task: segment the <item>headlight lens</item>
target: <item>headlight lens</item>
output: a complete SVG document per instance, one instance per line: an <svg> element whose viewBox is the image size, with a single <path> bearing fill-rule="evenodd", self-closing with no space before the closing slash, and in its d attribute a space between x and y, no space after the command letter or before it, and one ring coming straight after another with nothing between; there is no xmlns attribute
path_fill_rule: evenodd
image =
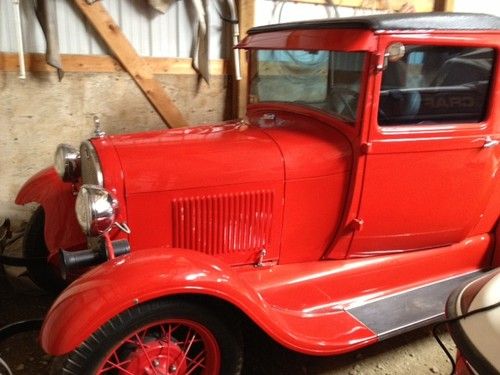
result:
<svg viewBox="0 0 500 375"><path fill-rule="evenodd" d="M93 185L82 185L76 200L76 207L75 205L77 219L84 232L87 236L98 236L110 230L115 221L118 208L118 203L111 193L99 186Z"/></svg>
<svg viewBox="0 0 500 375"><path fill-rule="evenodd" d="M80 154L76 149L69 145L65 144L60 144L57 148L55 155L54 162L54 166L58 174L64 182L76 182L80 176L81 171Z"/></svg>

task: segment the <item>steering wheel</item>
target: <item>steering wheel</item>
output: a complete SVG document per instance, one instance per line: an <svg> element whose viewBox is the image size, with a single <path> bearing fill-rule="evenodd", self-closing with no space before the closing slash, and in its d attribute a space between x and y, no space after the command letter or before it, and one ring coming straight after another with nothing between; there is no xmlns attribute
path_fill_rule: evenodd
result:
<svg viewBox="0 0 500 375"><path fill-rule="evenodd" d="M329 102L330 107L334 109L337 108L337 99L345 106L341 110L336 112L340 114L355 120L356 116L356 108L353 108L353 103L357 103L358 92L352 89L344 87L335 87L330 91L329 96Z"/></svg>

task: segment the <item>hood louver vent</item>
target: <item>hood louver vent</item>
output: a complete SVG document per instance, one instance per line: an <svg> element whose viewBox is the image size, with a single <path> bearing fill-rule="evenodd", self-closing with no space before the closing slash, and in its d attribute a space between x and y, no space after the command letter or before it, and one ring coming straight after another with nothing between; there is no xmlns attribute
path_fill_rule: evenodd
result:
<svg viewBox="0 0 500 375"><path fill-rule="evenodd" d="M273 203L273 193L269 191L254 191L248 192L207 196L200 196L176 199L172 201L173 224L173 246L175 247L191 249L214 255L253 251L259 251L267 246L269 242L271 231Z"/></svg>

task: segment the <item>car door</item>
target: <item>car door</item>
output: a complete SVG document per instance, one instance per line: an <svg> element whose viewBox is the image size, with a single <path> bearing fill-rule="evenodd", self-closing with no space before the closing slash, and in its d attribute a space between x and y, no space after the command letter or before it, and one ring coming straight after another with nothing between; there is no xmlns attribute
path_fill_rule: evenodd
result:
<svg viewBox="0 0 500 375"><path fill-rule="evenodd" d="M499 164L498 121L497 105L492 93L496 91L494 76L498 74L496 37L478 34L450 35L443 33L432 38L416 35L385 35L380 37L380 50L382 55L393 42L401 42L405 49L404 57L397 61L388 61L385 70L376 72L374 109L371 119L363 185L357 220L362 224L354 235L348 257L356 257L441 247L461 241L472 235L493 193Z"/></svg>

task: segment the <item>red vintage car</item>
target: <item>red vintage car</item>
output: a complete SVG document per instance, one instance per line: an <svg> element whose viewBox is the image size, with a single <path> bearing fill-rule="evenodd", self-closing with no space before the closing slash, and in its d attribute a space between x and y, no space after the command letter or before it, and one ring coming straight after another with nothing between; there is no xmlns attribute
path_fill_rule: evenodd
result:
<svg viewBox="0 0 500 375"><path fill-rule="evenodd" d="M442 318L447 296L457 285L500 264L498 217L500 209L500 74L498 60L500 45L500 19L492 16L464 14L395 14L272 25L254 28L239 47L249 51L249 105L246 119L190 128L111 136L100 133L81 144L80 151L64 145L58 147L55 167L39 172L20 190L16 203L40 202L25 236L25 256L48 256L48 265L30 267L30 273L41 286L58 287L61 269L71 280L77 268L101 263L75 280L56 300L45 320L40 340L45 351L55 356L68 374L238 374L243 362L239 323L249 319L280 344L292 350L314 355L333 355L358 349Z"/></svg>

